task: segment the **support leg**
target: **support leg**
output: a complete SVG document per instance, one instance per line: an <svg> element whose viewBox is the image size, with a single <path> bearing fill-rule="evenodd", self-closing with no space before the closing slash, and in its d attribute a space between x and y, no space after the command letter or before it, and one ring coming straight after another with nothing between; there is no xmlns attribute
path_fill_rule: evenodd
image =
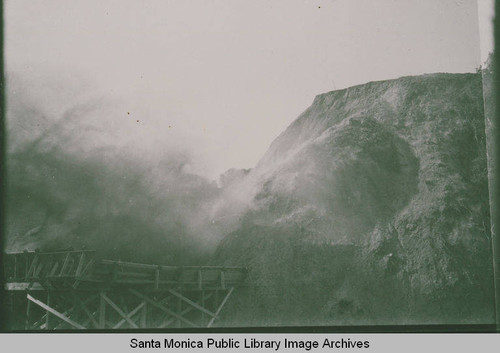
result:
<svg viewBox="0 0 500 353"><path fill-rule="evenodd" d="M205 307L205 293L202 289L201 294L201 300L200 302L202 307ZM201 327L205 326L205 320L206 322L205 314L202 310L201 315Z"/></svg>
<svg viewBox="0 0 500 353"><path fill-rule="evenodd" d="M148 303L144 302L144 305L142 309L141 314L140 327L143 328L147 328L147 304Z"/></svg>
<svg viewBox="0 0 500 353"><path fill-rule="evenodd" d="M182 302L180 298L177 298L177 309L176 311L179 316L182 311ZM180 328L181 326L181 322L179 318L177 321L177 327Z"/></svg>
<svg viewBox="0 0 500 353"><path fill-rule="evenodd" d="M47 330L49 330L49 312L47 309L46 313L45 328ZM47 293L47 305L50 306L51 304L51 298L49 290Z"/></svg>
<svg viewBox="0 0 500 353"><path fill-rule="evenodd" d="M102 291L100 294L99 319L99 327L100 329L104 329L105 327L105 317L106 303L104 299L104 294Z"/></svg>
<svg viewBox="0 0 500 353"><path fill-rule="evenodd" d="M27 300L26 314L25 321L25 330L27 330L31 327L29 325L30 315L31 301ZM29 293L28 291L27 294Z"/></svg>

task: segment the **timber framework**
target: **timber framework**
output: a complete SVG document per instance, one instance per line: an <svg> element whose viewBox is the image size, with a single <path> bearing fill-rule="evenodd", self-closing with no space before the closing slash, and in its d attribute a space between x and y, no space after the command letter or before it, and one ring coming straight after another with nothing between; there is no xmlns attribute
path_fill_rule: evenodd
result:
<svg viewBox="0 0 500 353"><path fill-rule="evenodd" d="M238 267L202 266L164 266L95 259L95 252L90 250L75 251L7 253L4 257L5 288L7 292L7 305L12 317L10 325L13 330L97 329L211 327L216 322L222 310L236 288L245 280L247 269Z"/></svg>

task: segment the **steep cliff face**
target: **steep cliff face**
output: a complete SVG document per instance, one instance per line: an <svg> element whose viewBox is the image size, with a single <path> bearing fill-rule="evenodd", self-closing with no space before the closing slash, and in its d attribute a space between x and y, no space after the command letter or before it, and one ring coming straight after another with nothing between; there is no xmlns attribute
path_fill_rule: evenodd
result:
<svg viewBox="0 0 500 353"><path fill-rule="evenodd" d="M239 301L233 302L233 310L242 314L228 323L239 325L293 324L456 323L493 322L493 302L482 81L480 74L433 74L365 84L317 96L312 105L278 137L258 164L232 189L243 190L251 206L241 213L236 229L221 242L216 255L218 263L251 267L249 280L254 288L243 291Z"/></svg>

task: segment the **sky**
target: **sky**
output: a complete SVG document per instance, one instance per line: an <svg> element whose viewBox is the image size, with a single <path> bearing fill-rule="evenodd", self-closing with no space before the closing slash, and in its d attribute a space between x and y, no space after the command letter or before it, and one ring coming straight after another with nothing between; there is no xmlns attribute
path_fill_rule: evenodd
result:
<svg viewBox="0 0 500 353"><path fill-rule="evenodd" d="M492 15L493 0L455 0L247 0L116 0L8 0L4 2L5 46L4 51L7 73L14 73L25 81L32 96L45 106L46 114L59 115L76 101L94 97L115 103L115 108L102 113L103 125L112 130L116 125L104 124L109 118L128 122L131 128L118 132L117 144L137 144L149 158L161 158L162 151L182 144L192 156L191 172L215 179L228 168L251 168L256 164L276 137L311 104L317 94L366 82L434 72L473 72L492 49L489 20Z"/></svg>

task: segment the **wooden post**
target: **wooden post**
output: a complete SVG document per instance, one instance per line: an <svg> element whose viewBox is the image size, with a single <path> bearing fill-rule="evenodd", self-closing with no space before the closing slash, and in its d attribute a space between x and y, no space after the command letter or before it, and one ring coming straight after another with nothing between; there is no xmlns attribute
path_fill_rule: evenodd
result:
<svg viewBox="0 0 500 353"><path fill-rule="evenodd" d="M90 312L86 306L86 304L92 300L92 298L88 298L84 301L81 300L76 293L73 293L73 299L78 307L86 314L88 318L85 325L88 325L88 323L92 323L95 328L99 328L99 324L94 317L94 313Z"/></svg>
<svg viewBox="0 0 500 353"><path fill-rule="evenodd" d="M119 293L119 301L122 309L123 307L123 310L122 310L124 313L129 312L128 307L126 302L125 297L124 295L120 295Z"/></svg>
<svg viewBox="0 0 500 353"><path fill-rule="evenodd" d="M75 272L75 277L79 277L83 268L85 258L85 254L86 253L82 252L80 257L78 265Z"/></svg>
<svg viewBox="0 0 500 353"><path fill-rule="evenodd" d="M54 263L54 264L51 271L50 272L49 276L51 277L55 276L55 274L59 265L59 262L58 264L57 259Z"/></svg>
<svg viewBox="0 0 500 353"><path fill-rule="evenodd" d="M73 312L74 312L78 305L75 305L73 306L62 313L63 316L68 317ZM94 295L86 299L82 302L82 304L86 304L96 299L99 299L99 294L95 295ZM53 327L53 330L59 329L62 323ZM97 329L98 327L98 323L94 321L94 325ZM77 296L73 297L76 298L77 298ZM78 300L75 301L78 302ZM84 327L86 325L85 323Z"/></svg>
<svg viewBox="0 0 500 353"><path fill-rule="evenodd" d="M212 318L207 326L207 327L211 327L214 322L216 318L219 314L225 304L232 293L234 289L234 287L231 287L231 288L227 294L224 298L222 302L215 313L216 316Z"/></svg>
<svg viewBox="0 0 500 353"><path fill-rule="evenodd" d="M30 276L30 274L33 278L35 275L35 267L37 263L38 259L38 254L35 254L35 256L29 267L28 271L27 272L26 278L27 280ZM33 276L32 274L33 271Z"/></svg>
<svg viewBox="0 0 500 353"><path fill-rule="evenodd" d="M219 304L219 292L216 288L214 291L214 308L213 306L214 311L216 310Z"/></svg>
<svg viewBox="0 0 500 353"><path fill-rule="evenodd" d="M26 316L25 319L25 330L28 330L30 328L29 323L30 313L31 301L27 300ZM25 292L27 293L28 296L29 294L29 292Z"/></svg>
<svg viewBox="0 0 500 353"><path fill-rule="evenodd" d="M32 302L36 304L42 308L47 310L51 312L50 313L64 321L74 327L80 329L85 329L85 327L81 325L70 319L65 315L59 312L40 301L32 297L31 295L27 294L27 299Z"/></svg>
<svg viewBox="0 0 500 353"><path fill-rule="evenodd" d="M122 311L121 310L120 316L122 316L122 320L113 326L113 330L114 329L120 328L123 324L127 322L134 328L139 328L141 324L139 324L139 326L134 322L131 319L137 312L144 308L146 304L145 302L141 302L137 307L127 314L126 314ZM142 310L141 312L141 320L142 318Z"/></svg>
<svg viewBox="0 0 500 353"><path fill-rule="evenodd" d="M101 295L101 296L107 303L112 308L127 322L134 328L138 328L138 327L135 322L133 322L127 314L122 311L120 307L113 302L109 297L104 294Z"/></svg>
<svg viewBox="0 0 500 353"><path fill-rule="evenodd" d="M177 314L179 314L180 316L182 309L182 302L180 298L178 296L177 298ZM177 327L180 328L181 326L181 322L179 318L177 321Z"/></svg>
<svg viewBox="0 0 500 353"><path fill-rule="evenodd" d="M14 255L14 278L17 278L17 255L18 254Z"/></svg>
<svg viewBox="0 0 500 353"><path fill-rule="evenodd" d="M205 293L202 289L201 294L201 300L200 302L202 307L205 307ZM205 324L205 314L202 310L201 315L201 326L203 327Z"/></svg>
<svg viewBox="0 0 500 353"><path fill-rule="evenodd" d="M158 290L159 288L159 284L160 270L160 266L157 266L159 267L155 269L155 282L154 287L155 285L155 290Z"/></svg>
<svg viewBox="0 0 500 353"><path fill-rule="evenodd" d="M225 283L225 279L224 270L222 269L220 274L221 284L222 289L225 289L226 288Z"/></svg>
<svg viewBox="0 0 500 353"><path fill-rule="evenodd" d="M45 326L46 330L49 330L49 312L50 311L46 310L46 315ZM47 291L47 305L49 306L51 305L50 298L50 293L51 292Z"/></svg>
<svg viewBox="0 0 500 353"><path fill-rule="evenodd" d="M33 277L38 278L40 273L41 273L42 268L43 270L44 264L42 260L39 265L35 268L33 275Z"/></svg>
<svg viewBox="0 0 500 353"><path fill-rule="evenodd" d="M11 314L14 312L14 305L15 307L14 299L15 301L14 297L14 293L12 291L9 296L10 300L9 301L10 306L9 309L11 310L9 310Z"/></svg>
<svg viewBox="0 0 500 353"><path fill-rule="evenodd" d="M173 290L169 290L170 293L177 297L191 306L197 309L202 312L204 312L207 314L211 316L214 316L214 313L213 313L202 306L194 302L183 295Z"/></svg>
<svg viewBox="0 0 500 353"><path fill-rule="evenodd" d="M25 257L25 276L26 280L28 278L29 262L29 256L27 251L23 251L25 252L23 253Z"/></svg>
<svg viewBox="0 0 500 353"><path fill-rule="evenodd" d="M66 270L69 260L70 253L68 252L63 263L61 270L59 274L59 277L62 277L64 275L64 271Z"/></svg>
<svg viewBox="0 0 500 353"><path fill-rule="evenodd" d="M153 307L146 302L147 306L146 304L146 323L148 326L149 327L156 327L156 323L154 320Z"/></svg>
<svg viewBox="0 0 500 353"><path fill-rule="evenodd" d="M100 294L100 298L99 317L99 328L104 329L105 327L105 317L106 303L104 299L104 294L101 290Z"/></svg>
<svg viewBox="0 0 500 353"><path fill-rule="evenodd" d="M141 314L140 327L143 328L147 328L147 304L144 300L144 305L142 309Z"/></svg>
<svg viewBox="0 0 500 353"><path fill-rule="evenodd" d="M86 275L89 270L93 265L95 261L94 259L90 258L90 259L87 264L78 276L76 276L76 279L73 285L73 289L76 289L78 286L80 282L81 278L82 278Z"/></svg>
<svg viewBox="0 0 500 353"><path fill-rule="evenodd" d="M134 289L129 289L129 292L138 297L149 303L152 306L157 308L171 316L172 316L180 321L181 321L190 326L195 327L196 327L196 325L190 321L183 317L178 313L174 312L175 308L171 310L164 305L148 297Z"/></svg>

